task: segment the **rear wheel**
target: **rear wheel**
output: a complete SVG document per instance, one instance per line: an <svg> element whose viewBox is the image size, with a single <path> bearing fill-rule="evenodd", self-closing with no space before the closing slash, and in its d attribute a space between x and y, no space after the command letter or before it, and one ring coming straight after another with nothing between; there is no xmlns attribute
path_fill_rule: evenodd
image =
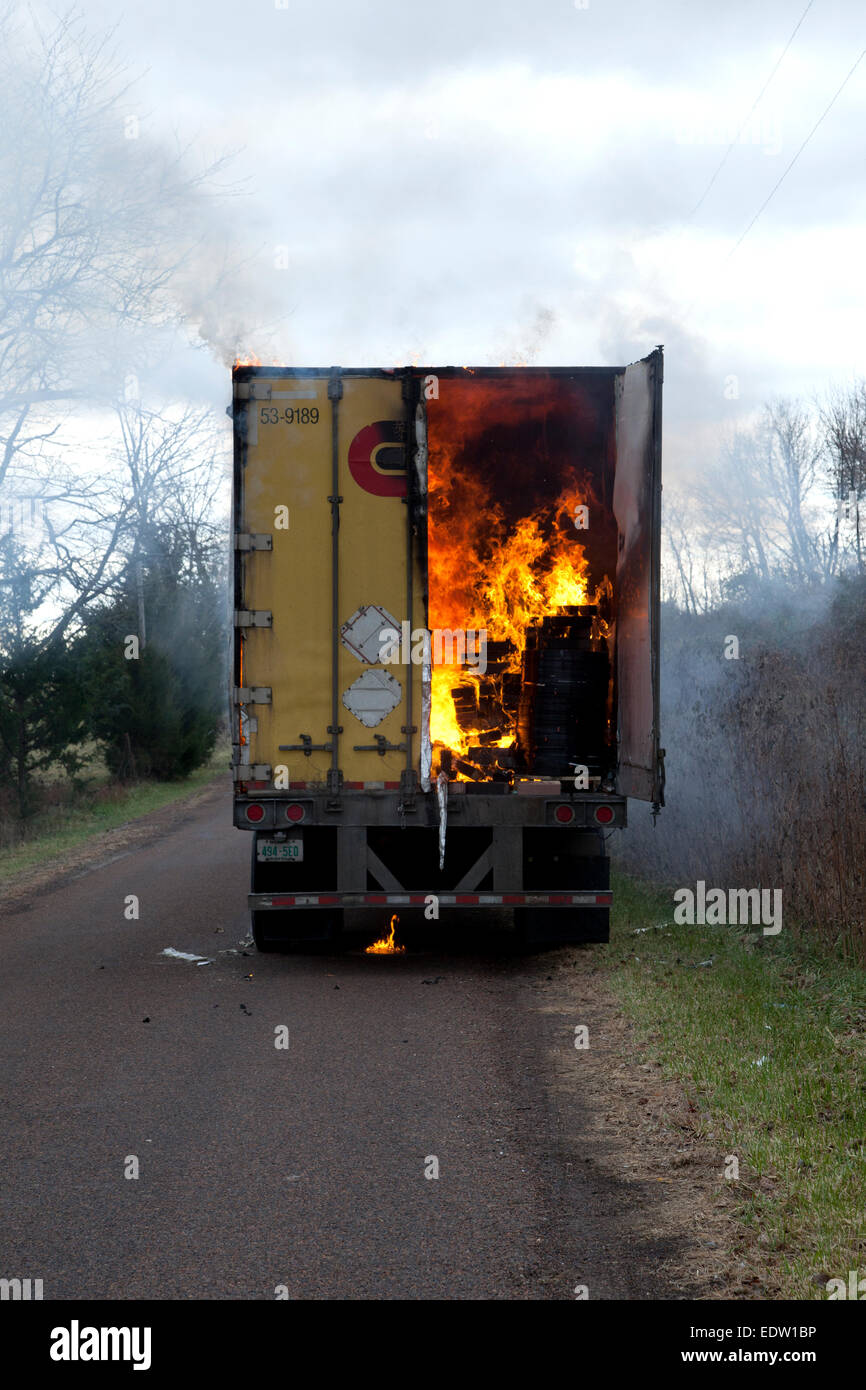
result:
<svg viewBox="0 0 866 1390"><path fill-rule="evenodd" d="M267 919L275 914L259 911L254 911L250 913L251 921L251 929L253 940L257 950L262 953L276 952L280 949L279 942L271 939L267 934Z"/></svg>
<svg viewBox="0 0 866 1390"><path fill-rule="evenodd" d="M596 943L605 943L609 941L609 907L577 908L518 908L514 910L514 921L516 941L519 946L541 948L567 944Z"/></svg>
<svg viewBox="0 0 866 1390"><path fill-rule="evenodd" d="M523 863L525 892L609 893L610 860L604 852L604 841L600 832L531 826L523 831ZM514 922L517 939L525 947L538 947L595 942L606 943L609 939L609 906L575 906L569 907L527 907L514 909Z"/></svg>
<svg viewBox="0 0 866 1390"><path fill-rule="evenodd" d="M257 949L263 953L283 951L313 952L330 950L336 947L341 937L344 915L343 910L319 909L271 910L251 912L252 935Z"/></svg>

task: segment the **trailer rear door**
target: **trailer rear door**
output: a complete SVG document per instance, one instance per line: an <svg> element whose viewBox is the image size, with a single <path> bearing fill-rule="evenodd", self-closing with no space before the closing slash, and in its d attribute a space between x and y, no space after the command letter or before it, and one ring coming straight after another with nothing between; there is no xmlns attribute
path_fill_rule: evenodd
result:
<svg viewBox="0 0 866 1390"><path fill-rule="evenodd" d="M658 348L646 358L627 367L616 384L616 466L613 503L618 529L617 592L617 652L619 769L616 789L620 794L663 805L663 771L659 747L659 632L660 610L661 439L662 350Z"/></svg>
<svg viewBox="0 0 866 1390"><path fill-rule="evenodd" d="M398 786L420 765L421 674L402 660L380 661L380 629L391 624L398 631L424 628L423 594L408 521L406 415L402 377L397 373L240 367L235 372L235 525L237 553L235 577L235 761L250 773L236 778L273 786L277 768L284 768L281 785L338 788L373 783Z"/></svg>

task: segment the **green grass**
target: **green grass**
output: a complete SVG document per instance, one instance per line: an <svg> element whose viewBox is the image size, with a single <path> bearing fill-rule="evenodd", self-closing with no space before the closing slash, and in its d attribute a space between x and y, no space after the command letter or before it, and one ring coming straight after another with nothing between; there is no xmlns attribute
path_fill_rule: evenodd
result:
<svg viewBox="0 0 866 1390"><path fill-rule="evenodd" d="M208 762L188 777L178 782L160 782L147 780L123 785L110 783L97 767L92 782L68 801L53 807L35 819L25 838L0 852L0 883L6 882L18 874L52 860L96 835L115 829L203 788L228 771L229 751L226 744L216 746Z"/></svg>
<svg viewBox="0 0 866 1390"><path fill-rule="evenodd" d="M739 1157L740 1177L735 1189L741 1219L757 1232L777 1271L784 1297L827 1297L813 1279L819 1273L847 1280L849 1271L866 1265L866 974L786 934L770 937L738 927L692 927L673 925L673 896L617 874L614 887L614 919L606 964L613 988L643 1037L647 1058L659 1061L667 1074L680 1080L698 1110L700 1132L725 1153Z"/></svg>

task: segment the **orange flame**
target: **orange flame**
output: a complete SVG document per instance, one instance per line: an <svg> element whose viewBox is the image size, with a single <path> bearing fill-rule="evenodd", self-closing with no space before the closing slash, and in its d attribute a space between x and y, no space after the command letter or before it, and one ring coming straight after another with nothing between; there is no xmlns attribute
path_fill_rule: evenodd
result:
<svg viewBox="0 0 866 1390"><path fill-rule="evenodd" d="M232 370L246 366L259 367L265 365L259 357L252 353L242 354L238 353L233 362L232 366ZM272 357L267 365L274 367L283 367L289 365L276 357Z"/></svg>
<svg viewBox="0 0 866 1390"><path fill-rule="evenodd" d="M396 926L400 919L396 914L391 917L389 934L365 948L365 954L398 954L406 952L405 946L396 944L395 933Z"/></svg>
<svg viewBox="0 0 866 1390"><path fill-rule="evenodd" d="M559 493L539 503L537 484L527 515L515 519L512 495L538 472L550 473L531 455L517 465L506 453L492 466L489 458L497 458L494 430L524 425L533 405L482 385L480 389L463 378L463 388L455 401L456 382L449 382L448 417L439 418L432 406L430 416L428 576L430 628L486 630L488 641L508 642L507 671L520 672L529 625L565 606L593 603L598 595L575 521L577 506L594 502L591 484L571 463L557 469ZM471 666L440 665L433 668L431 683L431 740L463 759L485 725L474 728L464 711L460 720L451 691L461 686L478 687L485 677ZM488 747L510 748L515 742L516 728L495 740L492 729L484 741Z"/></svg>

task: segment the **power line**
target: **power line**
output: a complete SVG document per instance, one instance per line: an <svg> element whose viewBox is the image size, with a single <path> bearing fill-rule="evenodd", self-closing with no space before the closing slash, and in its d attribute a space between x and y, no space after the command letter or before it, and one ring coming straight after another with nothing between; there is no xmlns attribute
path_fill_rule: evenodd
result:
<svg viewBox="0 0 866 1390"><path fill-rule="evenodd" d="M726 150L720 162L700 198L685 220L690 222L702 205L727 161L733 149L770 84L815 0L808 0L806 7L790 36L780 56L733 139Z"/></svg>
<svg viewBox="0 0 866 1390"><path fill-rule="evenodd" d="M742 243L746 236L768 205L774 195L844 89L856 69L866 54L866 48L859 55L841 84L780 177L725 259L729 259Z"/></svg>

